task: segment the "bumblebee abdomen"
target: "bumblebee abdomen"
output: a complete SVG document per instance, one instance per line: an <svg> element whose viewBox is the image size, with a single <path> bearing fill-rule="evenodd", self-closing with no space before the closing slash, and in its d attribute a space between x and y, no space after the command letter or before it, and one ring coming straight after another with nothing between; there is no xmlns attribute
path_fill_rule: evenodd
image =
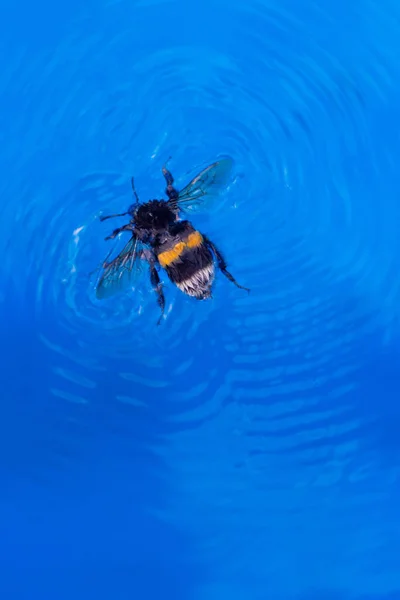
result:
<svg viewBox="0 0 400 600"><path fill-rule="evenodd" d="M158 259L161 266L165 268L178 261L181 259L182 255L193 249L200 247L203 243L203 238L199 231L193 231L188 235L187 239L183 240L183 239L174 244L171 248L169 248L158 254Z"/></svg>
<svg viewBox="0 0 400 600"><path fill-rule="evenodd" d="M200 299L204 299L211 296L211 288L214 278L214 268L213 257L200 232L194 231L189 234L186 240L180 240L175 245L159 254L158 258L160 265L164 267L171 281L183 292L190 296Z"/></svg>
<svg viewBox="0 0 400 600"><path fill-rule="evenodd" d="M170 276L170 278L180 290L188 295L200 300L212 297L211 296L211 287L214 280L214 266L212 262L204 267L199 268L188 277L186 277L179 281L175 278Z"/></svg>

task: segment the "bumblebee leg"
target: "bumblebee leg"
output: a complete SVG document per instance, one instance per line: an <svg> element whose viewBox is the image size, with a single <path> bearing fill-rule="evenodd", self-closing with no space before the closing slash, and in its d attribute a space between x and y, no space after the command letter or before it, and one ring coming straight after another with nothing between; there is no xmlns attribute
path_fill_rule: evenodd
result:
<svg viewBox="0 0 400 600"><path fill-rule="evenodd" d="M108 240L113 239L120 233L124 231L132 231L132 226L129 222L128 224L114 230L112 234L106 237L105 240Z"/></svg>
<svg viewBox="0 0 400 600"><path fill-rule="evenodd" d="M161 310L161 314L157 323L159 325L164 314L165 304L165 300L161 282L157 271L155 266L153 262L150 262L150 275L151 283L155 288L155 290L158 296L157 300L159 306Z"/></svg>
<svg viewBox="0 0 400 600"><path fill-rule="evenodd" d="M178 192L173 186L174 179L171 173L166 167L166 165L164 165L162 169L163 174L165 178L167 186L166 190L166 194L167 194L169 199L172 200L176 199L178 196Z"/></svg>
<svg viewBox="0 0 400 600"><path fill-rule="evenodd" d="M204 240L209 249L213 252L216 258L218 263L218 267L228 280L235 284L238 288L243 289L250 292L250 289L239 284L232 275L232 274L227 271L227 265L223 256L217 248L214 243L210 241L207 237L203 235Z"/></svg>
<svg viewBox="0 0 400 600"><path fill-rule="evenodd" d="M104 221L111 218L119 217L124 216L128 214L129 214L129 210L128 212L121 213L104 216L100 216L99 219L100 221Z"/></svg>

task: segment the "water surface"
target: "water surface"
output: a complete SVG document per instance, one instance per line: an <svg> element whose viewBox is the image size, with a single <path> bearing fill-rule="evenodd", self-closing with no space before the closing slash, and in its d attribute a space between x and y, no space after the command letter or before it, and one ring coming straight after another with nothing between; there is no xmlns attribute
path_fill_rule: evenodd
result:
<svg viewBox="0 0 400 600"><path fill-rule="evenodd" d="M393 1L338 2L274 0L205 1L199 4L160 0L39 3L4 2L0 30L2 65L0 80L1 189L2 317L0 584L4 598L133 598L334 600L400 598L399 437L399 170L399 4ZM134 175L139 196L144 200L164 195L161 165L172 154L169 166L179 186L220 155L231 155L235 164L228 192L213 210L193 220L222 250L235 277L253 290L249 296L219 276L212 303L195 303L166 283L167 317L157 329L158 307L149 285L106 302L96 300L92 272L108 252L110 243L103 240L115 223L98 221L101 212L122 212L131 203L130 176Z"/></svg>

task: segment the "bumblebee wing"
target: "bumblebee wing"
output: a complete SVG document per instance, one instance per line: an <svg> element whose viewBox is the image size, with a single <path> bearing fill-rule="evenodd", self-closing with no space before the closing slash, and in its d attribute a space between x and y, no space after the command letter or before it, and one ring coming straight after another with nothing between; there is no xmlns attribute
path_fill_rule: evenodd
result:
<svg viewBox="0 0 400 600"><path fill-rule="evenodd" d="M232 170L233 162L231 158L223 158L211 164L205 168L198 174L178 193L178 197L168 201L175 207L181 209L188 213L206 209L211 202L223 191L227 184Z"/></svg>
<svg viewBox="0 0 400 600"><path fill-rule="evenodd" d="M143 255L143 247L136 237L133 236L118 255L112 261L103 263L103 271L96 287L96 295L98 299L104 299L126 290L134 285L142 273L144 264Z"/></svg>

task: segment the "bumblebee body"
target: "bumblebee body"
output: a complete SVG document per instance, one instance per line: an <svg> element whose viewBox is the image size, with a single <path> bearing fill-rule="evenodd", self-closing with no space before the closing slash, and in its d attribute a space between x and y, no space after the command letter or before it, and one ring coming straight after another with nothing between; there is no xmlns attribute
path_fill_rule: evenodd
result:
<svg viewBox="0 0 400 600"><path fill-rule="evenodd" d="M163 172L167 185L166 192L169 200L152 200L140 205L132 180L132 186L136 199L136 204L131 206L126 213L111 216L122 216L128 213L131 217L130 222L114 231L107 239L112 239L124 231L131 233L131 239L119 255L111 262L102 264L104 270L97 287L97 297L102 298L117 290L124 278L128 280L144 259L149 263L151 284L155 287L163 316L165 302L162 287L158 272L159 267L164 269L171 282L187 295L200 300L209 299L212 295L212 287L215 277L215 259L223 274L238 287L250 291L237 283L227 270L225 261L221 253L207 237L195 228L189 220L180 220L179 212L191 201L197 201L205 195L221 170L221 161L209 166L179 193L173 186L173 176L164 166ZM205 188L205 173L209 178L211 170L215 176ZM111 217L101 217L102 221Z"/></svg>
<svg viewBox="0 0 400 600"><path fill-rule="evenodd" d="M188 220L174 224L154 248L158 262L165 270L171 282L175 284L180 290L188 295L198 299L205 299L211 297L211 288L215 274L213 256L204 239L203 235L193 227Z"/></svg>

